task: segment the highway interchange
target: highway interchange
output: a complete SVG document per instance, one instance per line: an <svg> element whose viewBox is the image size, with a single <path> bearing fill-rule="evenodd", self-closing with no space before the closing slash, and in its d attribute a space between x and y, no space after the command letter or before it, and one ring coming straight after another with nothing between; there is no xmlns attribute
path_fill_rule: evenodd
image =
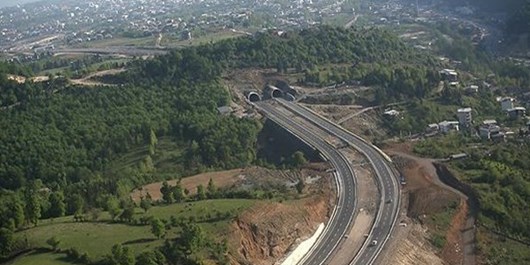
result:
<svg viewBox="0 0 530 265"><path fill-rule="evenodd" d="M295 103L279 99L274 99L286 109L332 135L340 139L360 152L366 157L372 166L377 177L376 182L381 193L377 214L370 233L359 251L350 264L373 264L376 259L381 252L396 223L400 202L400 192L397 177L388 164L389 160L386 155L364 140L341 127L315 113ZM268 102L264 101L254 103L267 117L286 129L305 142L321 152L332 164L336 168L337 191L338 201L335 209L325 229L311 250L300 263L306 265L318 265L326 263L352 225L352 221L356 213L356 181L350 162L338 150L308 128L300 124ZM377 244L371 245L375 239Z"/></svg>

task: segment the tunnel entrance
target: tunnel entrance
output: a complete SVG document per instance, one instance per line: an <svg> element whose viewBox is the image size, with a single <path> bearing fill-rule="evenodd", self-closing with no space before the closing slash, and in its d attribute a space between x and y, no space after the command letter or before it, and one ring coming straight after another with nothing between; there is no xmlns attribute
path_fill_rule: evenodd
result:
<svg viewBox="0 0 530 265"><path fill-rule="evenodd" d="M251 102L256 102L261 100L261 99L260 95L254 92L250 92L248 95L248 100Z"/></svg>
<svg viewBox="0 0 530 265"><path fill-rule="evenodd" d="M271 94L272 98L279 98L283 97L283 92L281 90L277 89L272 89L272 90Z"/></svg>

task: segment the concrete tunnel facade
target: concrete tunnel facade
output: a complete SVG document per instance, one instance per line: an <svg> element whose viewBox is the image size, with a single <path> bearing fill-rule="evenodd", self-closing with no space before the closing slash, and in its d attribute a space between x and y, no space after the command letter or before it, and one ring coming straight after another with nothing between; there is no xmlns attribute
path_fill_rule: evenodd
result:
<svg viewBox="0 0 530 265"><path fill-rule="evenodd" d="M279 98L283 97L284 94L282 90L278 88L273 86L269 86L270 92L271 99L272 98Z"/></svg>
<svg viewBox="0 0 530 265"><path fill-rule="evenodd" d="M261 101L261 96L256 92L250 92L247 94L247 98L250 102L254 102Z"/></svg>

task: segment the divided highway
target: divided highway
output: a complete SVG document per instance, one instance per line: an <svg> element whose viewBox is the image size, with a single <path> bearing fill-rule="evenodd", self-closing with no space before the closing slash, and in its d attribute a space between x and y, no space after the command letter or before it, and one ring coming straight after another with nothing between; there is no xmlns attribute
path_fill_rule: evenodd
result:
<svg viewBox="0 0 530 265"><path fill-rule="evenodd" d="M338 189L337 194L338 198L336 206L325 229L309 253L304 258L303 264L310 265L319 265L324 263L330 256L349 230L356 212L356 186L354 173L350 163L343 154L339 152L336 148L327 142L308 128L301 125L291 118L266 102L255 102L254 105L258 108L270 119L286 129L303 141L320 151L323 156L330 161L336 170L336 176Z"/></svg>
<svg viewBox="0 0 530 265"><path fill-rule="evenodd" d="M377 176L378 184L381 194L381 199L378 213L370 234L355 258L350 264L372 264L382 250L392 231L396 223L399 210L400 200L400 192L396 176L387 163L389 162L387 157L375 147L352 133L309 110L295 103L286 101L281 99L277 99L283 106L347 143L362 153L370 162ZM372 244L374 240L378 243Z"/></svg>

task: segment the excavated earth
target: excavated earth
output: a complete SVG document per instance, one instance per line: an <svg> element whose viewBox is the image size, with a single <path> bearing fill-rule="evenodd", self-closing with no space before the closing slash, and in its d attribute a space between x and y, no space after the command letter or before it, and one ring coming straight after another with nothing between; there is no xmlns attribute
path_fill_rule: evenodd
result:
<svg viewBox="0 0 530 265"><path fill-rule="evenodd" d="M331 182L331 175L325 171L321 165L320 168L305 168L300 171L301 176L306 179L306 186L302 198L298 199L280 202L263 202L241 214L233 223L228 234L231 264L267 265L277 263L287 255L290 251L294 250L299 243L308 238L315 232L319 224L327 222L332 210L334 199Z"/></svg>

